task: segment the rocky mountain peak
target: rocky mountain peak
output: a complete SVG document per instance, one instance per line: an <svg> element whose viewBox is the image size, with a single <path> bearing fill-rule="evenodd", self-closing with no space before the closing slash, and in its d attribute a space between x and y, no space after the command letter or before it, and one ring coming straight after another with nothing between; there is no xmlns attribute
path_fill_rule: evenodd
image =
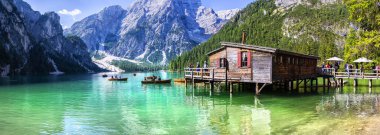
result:
<svg viewBox="0 0 380 135"><path fill-rule="evenodd" d="M33 28L33 34L37 39L50 38L54 37L58 35L63 35L63 31L62 27L60 23L60 16L57 14L53 12L47 12L40 17L36 23Z"/></svg>
<svg viewBox="0 0 380 135"><path fill-rule="evenodd" d="M166 64L169 60L203 42L207 40L211 35L216 33L228 20L219 18L217 14L213 9L202 6L201 0L136 0L129 8L122 13L121 7L115 6L106 8L97 14L92 15L76 23L64 33L81 37L87 45L90 51L99 50L103 50L112 55L129 59L143 61L156 64ZM107 18L100 19L106 16ZM106 15L110 13L113 15Z"/></svg>
<svg viewBox="0 0 380 135"><path fill-rule="evenodd" d="M73 41L63 36L63 32L59 15L53 12L49 12L42 15L38 12L32 9L29 4L20 0L0 0L0 36L0 49L0 75L19 74L49 73L74 72L89 72L99 70L99 68L93 63L92 63L88 53L83 46L85 46L81 39Z"/></svg>
<svg viewBox="0 0 380 135"><path fill-rule="evenodd" d="M241 9L232 9L228 10L225 10L217 11L217 14L219 18L226 20L228 20L235 16L240 10Z"/></svg>
<svg viewBox="0 0 380 135"><path fill-rule="evenodd" d="M101 11L99 12L98 17L99 19L104 20L112 18L116 16L121 16L119 15L125 14L126 10L125 10L119 5L113 5L115 6L110 6L105 8Z"/></svg>

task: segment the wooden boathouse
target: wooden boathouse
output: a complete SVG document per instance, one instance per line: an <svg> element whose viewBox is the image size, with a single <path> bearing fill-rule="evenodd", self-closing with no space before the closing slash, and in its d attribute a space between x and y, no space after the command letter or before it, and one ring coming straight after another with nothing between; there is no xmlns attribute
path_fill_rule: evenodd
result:
<svg viewBox="0 0 380 135"><path fill-rule="evenodd" d="M302 82L304 83L305 87L307 82L311 81L311 87L313 87L313 81L317 82L318 72L317 65L318 57L282 50L274 48L238 43L222 42L221 47L208 53L209 66L206 68L185 68L185 76L186 84L190 81L194 83L197 82L209 82L213 91L214 83L219 83L224 82L226 86L226 90L230 85L230 92L232 92L232 87L234 83L248 83L255 84L255 91L258 95L265 86L275 84L294 90L294 82L297 90Z"/></svg>

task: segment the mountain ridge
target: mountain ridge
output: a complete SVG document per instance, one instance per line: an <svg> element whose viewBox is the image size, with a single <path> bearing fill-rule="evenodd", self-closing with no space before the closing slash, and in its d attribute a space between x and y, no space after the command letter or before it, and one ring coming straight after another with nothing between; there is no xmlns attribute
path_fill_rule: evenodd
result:
<svg viewBox="0 0 380 135"><path fill-rule="evenodd" d="M158 1L146 0L136 0L131 6L126 9L117 9L124 12L115 16L112 20L114 24L110 27L118 26L116 31L104 31L101 25L109 20L97 19L95 16L99 17L101 12L109 9L103 9L100 13L94 14L82 20L77 22L70 28L64 31L66 35L75 35L81 37L88 46L89 51L104 50L112 55L124 58L142 61L153 64L157 64L166 65L171 59L205 41L212 35L216 33L228 21L225 19L221 19L213 9L202 6L201 0L162 0ZM230 11L225 11L228 18L239 11L232 10ZM99 24L92 23L95 21L100 21Z"/></svg>
<svg viewBox="0 0 380 135"><path fill-rule="evenodd" d="M0 72L2 76L12 74L37 74L42 73L46 74L60 71L69 73L76 72L88 72L101 71L96 65L92 63L88 52L82 48L84 43L79 41L80 39L71 40L63 36L63 32L62 27L59 22L60 18L58 14L51 12L49 12L42 14L32 9L29 4L21 0L0 0L0 16L1 20L0 33L2 35L0 38L1 43L0 50ZM77 50L72 50L73 48L77 48Z"/></svg>

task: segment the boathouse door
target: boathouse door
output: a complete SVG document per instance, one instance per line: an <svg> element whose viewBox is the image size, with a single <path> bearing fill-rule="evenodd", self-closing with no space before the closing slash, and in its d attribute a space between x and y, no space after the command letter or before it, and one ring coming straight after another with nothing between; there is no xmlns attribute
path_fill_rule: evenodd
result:
<svg viewBox="0 0 380 135"><path fill-rule="evenodd" d="M251 60L252 66L252 80L253 82L262 83L272 83L272 56L270 55L253 55Z"/></svg>

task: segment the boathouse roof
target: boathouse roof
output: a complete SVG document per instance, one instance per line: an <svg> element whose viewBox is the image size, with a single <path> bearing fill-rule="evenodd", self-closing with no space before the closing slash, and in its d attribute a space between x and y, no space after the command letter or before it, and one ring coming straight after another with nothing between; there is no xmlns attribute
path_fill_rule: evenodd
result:
<svg viewBox="0 0 380 135"><path fill-rule="evenodd" d="M294 56L302 57L314 59L320 59L319 57L311 55L306 55L304 54L287 51L275 48L259 46L255 45L251 45L238 43L226 42L221 42L221 47L212 51L208 53L207 54L207 55L211 55L224 49L227 47L240 48L253 50L257 51L270 53L277 54L293 55Z"/></svg>

